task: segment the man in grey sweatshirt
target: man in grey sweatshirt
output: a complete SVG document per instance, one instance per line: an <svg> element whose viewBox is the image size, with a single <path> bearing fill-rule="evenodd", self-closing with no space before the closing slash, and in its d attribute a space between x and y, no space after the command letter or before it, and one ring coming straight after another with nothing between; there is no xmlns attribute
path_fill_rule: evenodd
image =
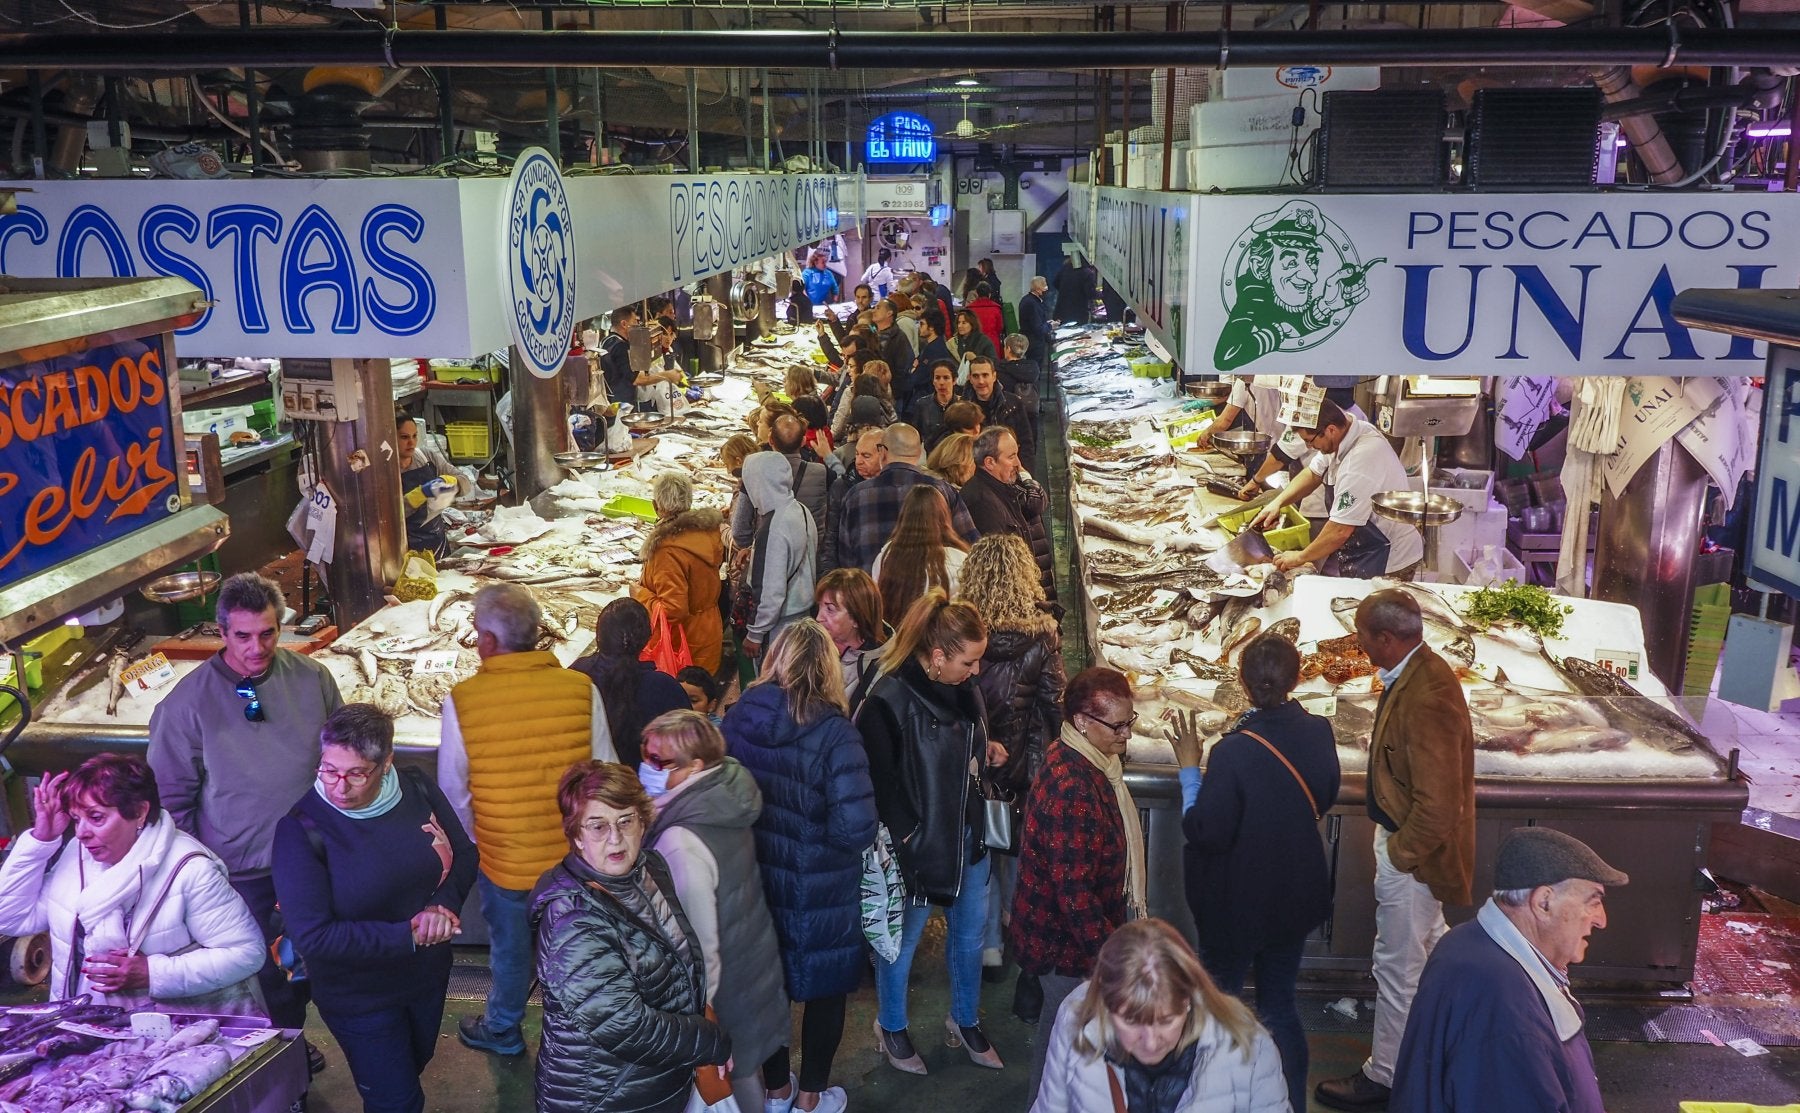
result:
<svg viewBox="0 0 1800 1113"><path fill-rule="evenodd" d="M743 649L752 657L757 657L782 625L809 614L813 605L814 573L819 534L810 512L795 499L792 488L793 469L789 459L774 451L753 453L745 459L742 478L747 499L755 513L756 529L752 544L764 550L752 556L752 576L759 576L760 594L755 616L748 625Z"/></svg>
<svg viewBox="0 0 1800 1113"><path fill-rule="evenodd" d="M227 578L220 591L216 615L225 647L172 687L152 712L147 759L157 779L161 802L179 828L195 836L226 863L232 883L272 943L275 893L271 874L275 825L312 787L320 757L319 733L326 717L343 703L332 675L319 663L277 646L284 600L279 585L252 572ZM307 1001L299 986L288 982L270 959L258 975L274 1025L303 1027ZM324 1063L308 1046L315 1073Z"/></svg>

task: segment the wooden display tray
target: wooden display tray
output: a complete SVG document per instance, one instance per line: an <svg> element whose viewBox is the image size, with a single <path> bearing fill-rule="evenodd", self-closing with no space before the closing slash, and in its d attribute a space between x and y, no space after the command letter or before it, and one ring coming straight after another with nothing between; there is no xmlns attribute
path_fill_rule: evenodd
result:
<svg viewBox="0 0 1800 1113"><path fill-rule="evenodd" d="M205 660L224 648L223 640L212 623L202 623L181 634L142 648L142 652L161 652L171 660ZM283 627L278 646L307 656L331 644L338 635L338 627L328 624L308 636L295 633L292 627Z"/></svg>

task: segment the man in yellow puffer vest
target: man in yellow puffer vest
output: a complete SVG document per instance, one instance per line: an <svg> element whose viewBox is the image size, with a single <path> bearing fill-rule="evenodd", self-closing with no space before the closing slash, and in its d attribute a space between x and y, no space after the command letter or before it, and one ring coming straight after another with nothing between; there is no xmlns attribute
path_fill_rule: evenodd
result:
<svg viewBox="0 0 1800 1113"><path fill-rule="evenodd" d="M489 927L491 986L484 1016L461 1020L458 1037L469 1047L504 1055L521 1055L525 1050L521 1028L532 970L532 937L528 917L528 896L540 875L558 863L570 849L562 831L556 787L562 773L579 760L617 761L600 695L586 674L565 669L551 651L534 651L543 614L528 589L502 583L480 589L473 602L480 671L454 688L443 709L438 766L438 783L479 848L481 912Z"/></svg>

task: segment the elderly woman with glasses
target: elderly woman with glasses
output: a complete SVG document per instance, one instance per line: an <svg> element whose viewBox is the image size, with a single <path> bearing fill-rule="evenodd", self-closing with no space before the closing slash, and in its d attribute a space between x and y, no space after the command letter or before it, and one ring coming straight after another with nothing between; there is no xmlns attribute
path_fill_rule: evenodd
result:
<svg viewBox="0 0 1800 1113"><path fill-rule="evenodd" d="M707 992L703 943L681 906L667 863L643 842L656 810L634 771L617 763L586 761L571 766L558 784L558 802L571 853L544 874L531 894L530 915L537 931L537 975L543 990L543 1030L536 1077L536 1113L593 1113L600 1110L631 1110L635 1113L677 1113L686 1106L697 1068L730 1061L730 1040L721 1024L705 1016Z"/></svg>
<svg viewBox="0 0 1800 1113"><path fill-rule="evenodd" d="M253 976L262 964L261 932L244 901L231 889L223 863L196 839L178 829L160 803L156 779L141 756L97 754L74 771L45 776L33 791L33 823L15 839L0 869L0 933L21 938L48 931L51 943L50 998L58 1000L86 994L101 1002L137 1009L157 1001L188 1012L261 1012L262 1000Z"/></svg>
<svg viewBox="0 0 1800 1113"><path fill-rule="evenodd" d="M1095 960L1107 938L1130 918L1145 916L1146 848L1136 805L1123 779L1123 759L1137 719L1131 688L1124 673L1096 666L1079 672L1065 687L1060 745L1050 746L1027 803L1009 933L1022 972L1039 977L1043 998L1030 1093L1035 1095L1060 1004L1093 972Z"/></svg>
<svg viewBox="0 0 1800 1113"><path fill-rule="evenodd" d="M273 879L289 937L306 962L314 1003L345 1055L367 1113L420 1113L426 1100L419 1080L438 1043L452 958L450 942L460 928L460 911L476 874L477 850L444 795L428 778L393 764L393 720L371 704L352 703L333 711L320 733L321 757L314 786L276 826Z"/></svg>

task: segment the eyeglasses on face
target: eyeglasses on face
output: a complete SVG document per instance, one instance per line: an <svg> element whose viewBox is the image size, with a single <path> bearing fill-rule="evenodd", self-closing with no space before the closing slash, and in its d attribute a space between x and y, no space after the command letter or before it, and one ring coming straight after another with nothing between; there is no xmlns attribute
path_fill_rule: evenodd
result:
<svg viewBox="0 0 1800 1113"><path fill-rule="evenodd" d="M1127 731L1139 720L1139 713L1133 712L1126 720L1117 723L1111 722L1089 713L1085 713L1090 720L1109 729L1116 734Z"/></svg>
<svg viewBox="0 0 1800 1113"><path fill-rule="evenodd" d="M315 771L320 781L329 786L343 782L354 788L362 788L379 774L381 770L355 770L342 772L328 767L322 766Z"/></svg>
<svg viewBox="0 0 1800 1113"><path fill-rule="evenodd" d="M245 708L244 715L246 720L250 722L265 722L265 713L258 694L253 684L247 681L238 685L235 691L237 696L249 701Z"/></svg>
<svg viewBox="0 0 1800 1113"><path fill-rule="evenodd" d="M621 840L628 839L638 831L642 823L636 813L628 813L613 821L597 818L585 820L580 827L599 842L609 842L615 834Z"/></svg>

